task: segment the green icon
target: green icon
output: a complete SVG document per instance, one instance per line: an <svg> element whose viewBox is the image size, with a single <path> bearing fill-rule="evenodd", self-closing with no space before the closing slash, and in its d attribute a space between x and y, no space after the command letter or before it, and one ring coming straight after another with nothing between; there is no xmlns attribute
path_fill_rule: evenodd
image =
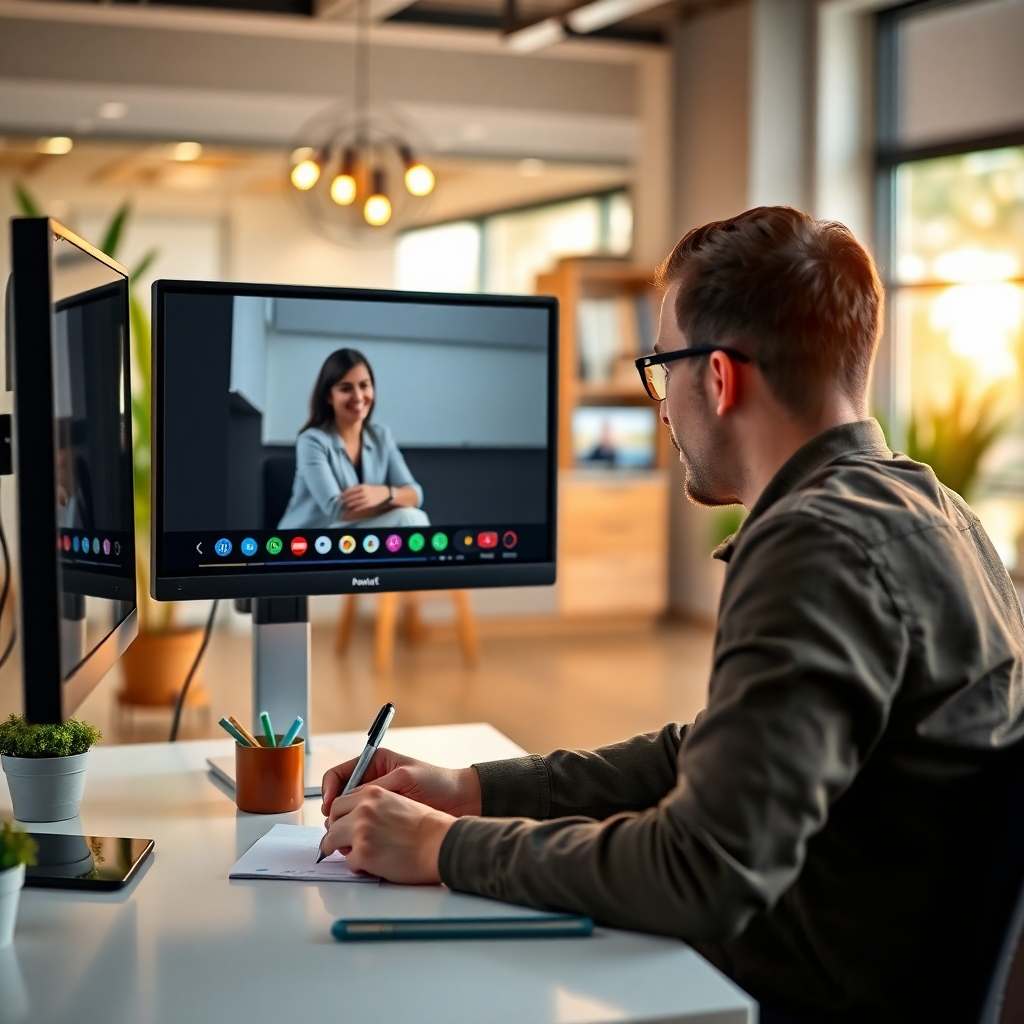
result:
<svg viewBox="0 0 1024 1024"><path fill-rule="evenodd" d="M283 541L278 537L274 536L269 539L266 544L266 548L269 554L276 555L282 551L283 547Z"/></svg>
<svg viewBox="0 0 1024 1024"><path fill-rule="evenodd" d="M448 539L445 533L436 533L432 535L431 542L433 549L439 552L444 551L448 545Z"/></svg>
<svg viewBox="0 0 1024 1024"><path fill-rule="evenodd" d="M419 552L425 547L425 540L423 535L417 532L411 535L408 539L408 546L411 552Z"/></svg>

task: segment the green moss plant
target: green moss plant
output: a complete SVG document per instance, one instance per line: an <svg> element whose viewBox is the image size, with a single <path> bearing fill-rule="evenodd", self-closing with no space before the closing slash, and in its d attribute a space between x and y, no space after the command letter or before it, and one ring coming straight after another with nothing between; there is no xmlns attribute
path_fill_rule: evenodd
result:
<svg viewBox="0 0 1024 1024"><path fill-rule="evenodd" d="M0 722L0 754L12 757L31 758L64 757L84 753L102 737L100 731L88 723L72 718L60 725L27 723L23 717L12 713L5 722Z"/></svg>
<svg viewBox="0 0 1024 1024"><path fill-rule="evenodd" d="M37 844L26 832L17 827L10 821L0 822L0 872L21 865L32 866L36 864Z"/></svg>

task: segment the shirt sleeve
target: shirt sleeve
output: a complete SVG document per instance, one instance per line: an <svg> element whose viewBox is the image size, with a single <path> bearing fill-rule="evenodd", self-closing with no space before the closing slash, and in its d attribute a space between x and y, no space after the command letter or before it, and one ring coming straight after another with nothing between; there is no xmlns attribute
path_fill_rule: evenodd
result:
<svg viewBox="0 0 1024 1024"><path fill-rule="evenodd" d="M342 487L330 465L327 452L322 442L309 430L299 435L296 444L296 471L301 476L318 508L333 521L341 520L343 512L341 496Z"/></svg>
<svg viewBox="0 0 1024 1024"><path fill-rule="evenodd" d="M670 724L657 733L646 734L592 751L558 750L544 757L536 755L473 765L480 777L483 815L487 817L520 816L541 819L579 815L601 820L621 811L644 809L655 804L671 790L676 780L676 760L682 739L688 728Z"/></svg>
<svg viewBox="0 0 1024 1024"><path fill-rule="evenodd" d="M808 515L793 513L759 520L733 554L723 595L708 706L702 717L682 739L673 786L653 807L614 814L602 822L584 815L539 822L520 817L458 819L441 845L440 873L449 887L513 902L585 913L608 925L674 935L689 941L722 941L740 932L753 914L771 907L800 874L809 839L825 825L831 804L849 786L882 731L905 660L908 637L892 599L867 552L843 531Z"/></svg>
<svg viewBox="0 0 1024 1024"><path fill-rule="evenodd" d="M417 492L417 508L423 505L423 490L413 476L407 465L401 452L389 431L386 436L387 454L387 461L385 483L390 486L400 487L407 486L411 487Z"/></svg>

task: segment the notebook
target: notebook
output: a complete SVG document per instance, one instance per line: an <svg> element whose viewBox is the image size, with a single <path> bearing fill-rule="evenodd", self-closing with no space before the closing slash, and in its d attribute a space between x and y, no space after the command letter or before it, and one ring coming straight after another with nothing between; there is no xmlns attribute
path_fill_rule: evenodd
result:
<svg viewBox="0 0 1024 1024"><path fill-rule="evenodd" d="M334 853L317 864L319 844L325 833L323 827L303 826L279 823L256 842L235 864L229 872L229 879L263 879L348 882L379 884L377 877L353 871L340 853Z"/></svg>

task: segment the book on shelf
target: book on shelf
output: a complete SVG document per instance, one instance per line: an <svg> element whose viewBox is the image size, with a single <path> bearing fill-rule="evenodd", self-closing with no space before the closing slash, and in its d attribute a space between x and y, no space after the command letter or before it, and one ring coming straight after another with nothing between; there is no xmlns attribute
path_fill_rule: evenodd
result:
<svg viewBox="0 0 1024 1024"><path fill-rule="evenodd" d="M652 351L655 340L658 314L655 295L647 290L636 294L597 298L583 298L578 302L577 321L579 368L580 379L587 382L600 383L628 378L632 371L632 363L638 356Z"/></svg>

